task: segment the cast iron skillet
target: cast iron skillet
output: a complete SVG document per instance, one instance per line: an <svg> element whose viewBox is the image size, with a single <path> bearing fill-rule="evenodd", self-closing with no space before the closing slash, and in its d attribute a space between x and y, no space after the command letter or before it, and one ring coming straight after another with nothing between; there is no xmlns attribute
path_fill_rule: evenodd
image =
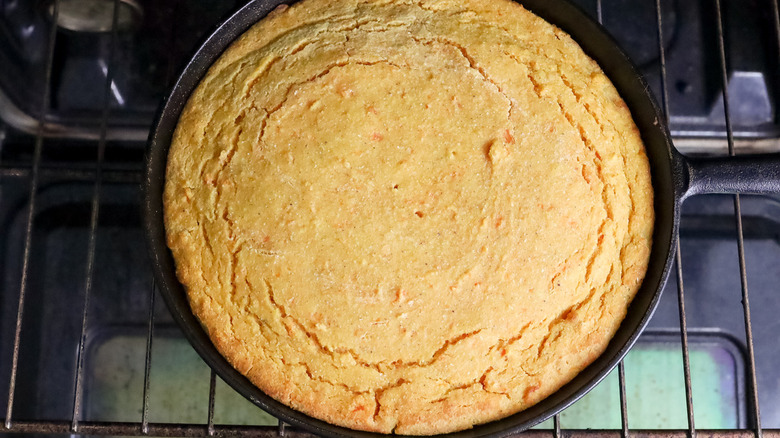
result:
<svg viewBox="0 0 780 438"><path fill-rule="evenodd" d="M656 220L649 268L641 288L629 308L625 319L604 353L570 382L535 406L509 417L451 435L461 437L502 436L528 428L552 416L573 403L602 380L628 352L651 317L669 273L678 230L680 202L688 196L703 193L761 193L780 192L780 157L762 156L699 160L685 158L672 148L667 128L643 78L611 37L582 11L564 0L521 0L524 6L570 34L591 57L595 59L613 82L630 109L642 135L650 161L655 198ZM160 291L174 317L195 349L223 380L257 405L288 423L321 435L330 436L369 437L376 435L331 425L298 412L264 394L233 368L217 351L191 312L185 293L175 274L174 262L166 244L162 207L162 198L168 149L180 114L190 95L208 69L232 41L283 1L277 0L253 0L220 25L198 50L180 76L163 106L150 135L144 189L143 216L146 235Z"/></svg>

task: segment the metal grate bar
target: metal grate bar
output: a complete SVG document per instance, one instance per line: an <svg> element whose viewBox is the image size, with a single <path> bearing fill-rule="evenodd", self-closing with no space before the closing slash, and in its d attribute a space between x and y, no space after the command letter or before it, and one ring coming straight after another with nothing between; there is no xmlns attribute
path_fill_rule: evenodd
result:
<svg viewBox="0 0 780 438"><path fill-rule="evenodd" d="M725 51L725 40L723 28L722 8L720 0L713 0L715 4L716 22L718 38L717 42L718 44L722 86L724 111L727 134L728 153L730 157L735 155L734 146L733 130L730 113L730 103L728 85L728 73L726 56Z"/></svg>
<svg viewBox="0 0 780 438"><path fill-rule="evenodd" d="M139 429L142 435L149 435L160 436L154 425L149 422L149 408L151 369L153 349L155 316L155 300L157 292L156 278L153 274L149 296L148 313L148 320L146 346L144 366L144 374L142 404L141 424ZM165 39L167 48L171 53L175 53L175 47L176 27L177 20L171 20ZM165 84L167 89L172 85L174 77L173 63L170 58L167 67ZM178 2L174 2L174 17L178 4ZM199 436L204 435L201 432Z"/></svg>
<svg viewBox="0 0 780 438"><path fill-rule="evenodd" d="M554 438L561 438L562 434L561 433L560 418L560 414L556 414L553 416L554 432Z"/></svg>
<svg viewBox="0 0 780 438"><path fill-rule="evenodd" d="M772 4L773 8L774 23L777 39L777 51L778 61L780 61L780 7L778 4L778 0L773 0Z"/></svg>
<svg viewBox="0 0 780 438"><path fill-rule="evenodd" d="M681 346L683 358L683 366L685 386L688 431L690 438L696 438L696 433L693 404L690 368L690 361L685 303L684 287L679 230L677 236L677 244L675 250L676 274L678 294L678 307L679 311ZM664 120L669 123L669 100L665 51L663 31L663 18L661 0L655 0L655 6L657 29L657 36L661 75L662 103Z"/></svg>
<svg viewBox="0 0 780 438"><path fill-rule="evenodd" d="M2 160L4 144L5 144L6 134L5 130L0 129L0 170L2 167ZM0 206L2 206L3 192L3 175L4 174L0 173Z"/></svg>
<svg viewBox="0 0 780 438"><path fill-rule="evenodd" d="M43 143L43 121L49 105L54 54L54 48L56 41L56 24L59 14L59 1L55 0L53 6L51 29L49 33L46 63L44 78L45 82L40 109L38 128L35 140L31 182L25 233L22 268L22 273L20 284L12 357L11 372L9 379L9 386L5 424L6 429L12 429L12 417L14 402L14 396L18 366L22 323L23 318L25 297L27 289L32 236L33 223L36 205L36 200L39 178L39 169L41 160Z"/></svg>
<svg viewBox="0 0 780 438"><path fill-rule="evenodd" d="M154 328L154 315L156 288L156 281L153 275L152 280L152 285L150 290L149 307L149 312L147 336L145 362L142 412L141 433L145 435L149 435L149 424L148 417L150 378Z"/></svg>
<svg viewBox="0 0 780 438"><path fill-rule="evenodd" d="M757 438L762 437L756 368L755 361L755 357L750 310L744 246L744 239L740 199L739 194L734 194L734 208L735 212L738 252L742 298L748 354L751 406L753 410L755 425L755 429Z"/></svg>
<svg viewBox="0 0 780 438"><path fill-rule="evenodd" d="M743 232L740 195L735 193L734 200L738 253L742 294L742 301L744 313L745 329L748 353L748 371L750 390L750 404L754 417L756 438L761 438L762 435L754 350L750 313L749 300L744 248L744 236ZM727 61L725 51L725 41L723 27L722 9L720 0L715 0L716 23L718 35L718 44L723 94L724 113L726 125L729 157L735 155L733 132L730 113L729 102Z"/></svg>
<svg viewBox="0 0 780 438"><path fill-rule="evenodd" d="M621 421L621 438L629 438L629 433L628 418L626 388L625 377L624 362L620 361L618 365L618 371L619 387L620 399Z"/></svg>
<svg viewBox="0 0 780 438"><path fill-rule="evenodd" d="M692 385L690 367L690 361L687 324L685 308L685 301L683 275L681 257L680 241L678 231L678 237L675 256L676 258L676 274L678 293L678 304L680 323L680 328L681 346L683 353L683 366L685 385L686 405L689 434L691 438L695 438L696 434L692 393Z"/></svg>
<svg viewBox="0 0 780 438"><path fill-rule="evenodd" d="M69 168L48 166L41 164L38 171L38 178L45 180L53 180L51 179L80 182L94 182L96 178L96 171L92 169ZM103 182L114 183L126 183L137 184L143 181L143 170L107 169L103 168L101 177ZM23 167L0 167L0 178L29 178L33 172L31 168Z"/></svg>
<svg viewBox="0 0 780 438"><path fill-rule="evenodd" d="M663 116L668 123L670 114L669 107L668 80L667 74L666 59L663 32L663 22L661 0L655 0L656 24L660 66L661 78L661 87L662 93L661 95Z"/></svg>
<svg viewBox="0 0 780 438"><path fill-rule="evenodd" d="M97 233L97 226L99 217L102 182L102 166L104 161L106 145L106 135L107 123L115 63L115 53L118 28L119 0L113 0L113 8L112 27L109 47L109 56L103 93L102 113L100 125L100 138L99 138L91 207L90 227L85 277L84 297L80 337L78 348L71 430L75 433L78 432L79 419L83 397L83 379L84 353L86 342L89 303L92 290Z"/></svg>
<svg viewBox="0 0 780 438"><path fill-rule="evenodd" d="M280 420L279 419L276 432L278 437L285 437L287 434L287 425L284 421Z"/></svg>
<svg viewBox="0 0 780 438"><path fill-rule="evenodd" d="M210 373L210 379L208 407L208 416L207 427L209 436L214 436L215 432L214 417L215 397L216 379L216 372L212 369Z"/></svg>
<svg viewBox="0 0 780 438"><path fill-rule="evenodd" d="M742 288L742 303L745 321L745 334L748 351L748 373L750 388L750 403L755 422L755 431L758 438L762 437L761 426L761 413L758 403L758 386L756 380L756 370L755 353L753 347L753 332L750 319L750 305L748 298L747 271L745 267L745 242L742 227L742 206L738 194L734 194L734 214L736 218L737 232L737 249L739 256L739 275ZM734 133L731 122L731 113L729 108L728 71L726 64L726 58L725 39L723 33L723 15L720 0L714 0L718 34L718 49L720 57L720 68L723 87L723 109L726 121L726 132L729 150L729 156L734 156Z"/></svg>
<svg viewBox="0 0 780 438"><path fill-rule="evenodd" d="M139 423L113 422L80 422L80 428L82 435L116 435L139 436ZM149 435L164 437L200 437L207 434L207 425L160 423L149 423ZM252 437L273 438L278 436L279 428L272 426L257 426L219 425L215 428L215 437ZM12 433L68 434L70 430L70 421L19 421L14 423ZM632 438L687 438L688 430L636 430L632 431ZM570 430L566 431L566 438L621 438L622 431L617 430ZM700 434L713 438L752 438L753 434L750 430L701 430ZM532 429L509 437L538 438L554 438L554 430ZM318 436L307 432L286 428L283 436L287 438L318 438ZM765 431L765 438L780 438L780 429L769 429Z"/></svg>

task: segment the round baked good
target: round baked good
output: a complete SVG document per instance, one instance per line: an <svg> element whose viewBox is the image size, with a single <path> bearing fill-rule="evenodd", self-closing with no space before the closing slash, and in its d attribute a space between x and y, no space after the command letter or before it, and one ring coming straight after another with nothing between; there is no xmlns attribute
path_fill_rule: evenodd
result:
<svg viewBox="0 0 780 438"><path fill-rule="evenodd" d="M604 73L568 35L509 0L305 0L290 7L280 7L237 40L211 68L184 108L170 148L164 197L167 240L194 312L221 353L265 393L304 413L347 428L405 434L432 434L460 430L523 410L559 388L600 355L619 326L646 272L654 218L648 159L628 109Z"/></svg>

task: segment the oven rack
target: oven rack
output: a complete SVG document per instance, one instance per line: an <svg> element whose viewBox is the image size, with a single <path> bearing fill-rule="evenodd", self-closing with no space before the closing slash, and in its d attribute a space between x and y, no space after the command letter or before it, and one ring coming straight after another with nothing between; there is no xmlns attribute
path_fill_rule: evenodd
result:
<svg viewBox="0 0 780 438"><path fill-rule="evenodd" d="M104 96L96 157L93 165L63 165L41 161L46 135L46 117L51 99L53 67L58 26L50 25L43 92L40 101L33 153L30 162L0 163L0 183L29 184L28 205L25 218L21 274L11 356L0 360L10 360L10 375L0 377L8 381L7 405L0 433L156 436L246 436L303 438L313 435L293 428L280 421L279 426L238 426L214 424L216 374L211 370L209 386L208 416L203 424L150 423L148 398L155 327L155 307L156 287L152 278L150 282L142 415L136 422L104 422L82 421L82 415L88 312L95 266L96 240L103 185L110 183L142 184L143 170L140 165L127 167L105 166L110 95L112 79L117 62L114 50L116 42L119 0L114 0L113 27L111 33L111 53L105 81L102 85ZM78 349L71 418L59 420L22 420L14 417L17 374L22 364L19 355L25 306L28 291L31 253L36 207L41 181L49 180L79 181L92 184L91 208L84 280L80 338ZM780 438L780 429L762 429L759 407L754 349L740 195L733 195L736 240L747 352L745 401L749 427L735 430L701 430L696 428L693 407L689 351L685 304L684 272L679 244L676 250L675 275L677 284L680 325L680 338L687 412L687 429L673 430L636 430L629 427L624 363L620 363L617 369L619 382L622 428L614 430L574 430L561 428L559 415L554 416L553 430L529 430L521 434L531 438L579 437L584 438L679 438L696 437L743 438L754 437ZM654 3L656 19L656 35L660 57L661 103L668 120L669 109L662 6L662 0L640 0ZM728 84L728 74L721 0L710 0L716 18L717 40L709 42L717 46L721 84ZM728 86L723 85L723 98L726 132L725 140L730 157L735 155L735 142L729 106ZM780 18L778 0L771 0L771 10L777 47L780 48ZM602 0L595 0L595 14L601 23L603 13ZM53 22L57 23L59 0L53 2ZM780 63L780 49L775 60Z"/></svg>

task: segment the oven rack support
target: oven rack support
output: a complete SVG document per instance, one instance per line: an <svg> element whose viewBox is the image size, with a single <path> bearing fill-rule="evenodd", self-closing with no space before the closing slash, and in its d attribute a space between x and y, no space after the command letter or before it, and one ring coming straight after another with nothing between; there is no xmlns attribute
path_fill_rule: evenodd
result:
<svg viewBox="0 0 780 438"><path fill-rule="evenodd" d="M119 0L114 0L113 26L111 33L111 55L103 88L104 94L100 133L94 167L74 166L68 168L41 161L45 135L45 116L49 109L57 27L52 25L49 32L44 87L39 106L38 125L31 164L20 163L0 164L0 179L29 180L28 210L25 223L21 279L18 296L10 376L0 376L8 380L7 406L0 433L16 433L193 437L197 436L236 437L241 436L307 438L315 435L293 429L282 422L277 426L228 426L214 423L216 374L211 372L209 385L208 416L204 424L149 423L149 402L150 374L154 336L154 312L156 289L154 281L150 280L151 285L146 343L143 405L139 422L105 422L81 421L84 358L88 310L94 272L96 231L99 217L101 188L104 182L119 182L140 184L143 175L140 165L136 168L105 168L103 164L107 143L110 88L114 70ZM86 269L84 275L84 294L73 397L73 408L71 419L51 421L23 420L14 418L14 400L19 358L22 325L28 282L36 200L41 181L49 178L62 178L93 183ZM749 428L733 430L698 430L695 425L685 304L684 273L679 245L676 249L676 276L688 428L679 430L631 430L628 416L624 363L619 364L618 371L622 428L614 430L574 430L561 428L559 415L554 416L552 430L532 430L521 433L528 438L692 438L716 437L721 438L780 438L780 429L762 429L757 384L740 197L734 194L735 235L737 245L747 349L747 405ZM728 64L725 48L721 0L709 0L716 16L717 40L711 43L717 45L719 56L719 68L724 91L723 99L729 156L735 156L734 140L727 84ZM662 89L661 104L668 120L669 96L664 45L662 0L641 0L654 2ZM771 0L771 11L778 50L776 57L780 60L780 10L777 0ZM596 0L596 17L602 22L603 0ZM57 22L59 0L54 0L52 22Z"/></svg>

